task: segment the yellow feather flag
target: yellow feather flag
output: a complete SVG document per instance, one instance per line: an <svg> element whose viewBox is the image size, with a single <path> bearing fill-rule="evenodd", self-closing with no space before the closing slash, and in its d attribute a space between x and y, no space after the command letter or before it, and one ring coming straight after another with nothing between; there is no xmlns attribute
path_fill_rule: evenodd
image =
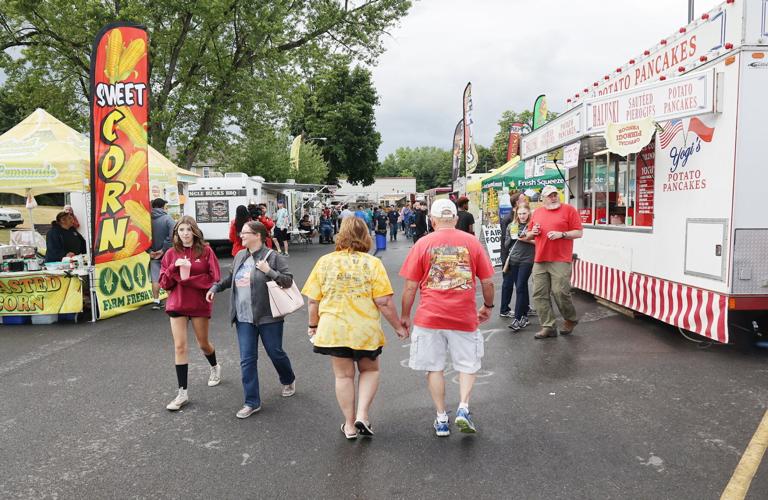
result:
<svg viewBox="0 0 768 500"><path fill-rule="evenodd" d="M299 171L299 158L300 150L302 142L302 136L300 133L293 141L290 150L290 163L292 167L295 171Z"/></svg>

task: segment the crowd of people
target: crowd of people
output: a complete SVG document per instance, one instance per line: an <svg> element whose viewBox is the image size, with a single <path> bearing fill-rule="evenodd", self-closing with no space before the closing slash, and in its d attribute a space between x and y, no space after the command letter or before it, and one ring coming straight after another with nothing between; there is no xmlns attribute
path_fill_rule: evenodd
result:
<svg viewBox="0 0 768 500"><path fill-rule="evenodd" d="M408 367L426 373L427 387L436 410L433 425L436 436L449 436L451 427L445 400L445 372L448 355L459 376L459 399L454 422L461 432L473 433L477 430L468 405L484 353L484 341L478 325L489 319L494 305L494 270L486 250L474 234L474 219L467 209L468 200L437 199L429 208L421 201L398 208L324 207L318 224L320 237L335 244L335 250L317 260L301 292L308 300L308 332L315 353L328 356L335 381L335 393L343 419L339 430L350 440L375 434L369 411L380 382L379 358L387 340L380 321L383 316L400 340L411 339ZM153 200L153 242L150 251L153 284L169 292L165 310L170 319L178 392L166 409L176 411L189 404L187 327L191 322L197 343L210 365L208 387L221 383L221 365L208 332L215 295L230 288L228 321L235 327L239 347L243 402L235 417L245 419L262 409L257 365L259 337L277 373L284 398L296 393L296 374L283 345L284 316L275 313L270 302L269 283L285 290L294 286L288 258L287 209L280 203L274 221L266 215L266 205L238 206L230 235L233 245L231 267L222 275L217 258L193 218L185 215L171 227L162 199ZM513 320L509 327L516 332L526 327L533 311L529 303L528 280L533 275L533 300L541 328L534 338L541 339L570 334L579 321L570 296L572 241L581 236L581 222L574 208L560 202L557 189L547 186L542 193L543 206L533 212L525 195L515 195L513 211L502 220L504 239L502 247L504 265L500 315ZM414 241L399 272L405 284L398 314L391 281L381 260L369 253L373 246L372 233L396 241L399 231ZM551 301L553 297L565 321L558 333ZM482 296L482 306L476 307L476 296ZM417 293L421 296L413 316ZM515 289L514 309L510 303Z"/></svg>

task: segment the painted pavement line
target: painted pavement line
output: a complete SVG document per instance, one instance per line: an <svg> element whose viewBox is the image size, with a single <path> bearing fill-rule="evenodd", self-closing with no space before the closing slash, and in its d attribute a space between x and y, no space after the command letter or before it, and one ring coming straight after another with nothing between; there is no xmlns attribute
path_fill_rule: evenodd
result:
<svg viewBox="0 0 768 500"><path fill-rule="evenodd" d="M721 500L729 500L744 499L748 492L752 480L761 462L768 445L768 411L766 411L761 422L754 434L732 476L721 497Z"/></svg>

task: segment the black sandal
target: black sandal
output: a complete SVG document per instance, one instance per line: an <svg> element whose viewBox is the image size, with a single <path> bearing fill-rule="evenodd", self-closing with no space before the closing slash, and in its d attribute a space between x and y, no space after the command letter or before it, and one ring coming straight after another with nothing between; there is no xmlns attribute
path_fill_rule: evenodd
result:
<svg viewBox="0 0 768 500"><path fill-rule="evenodd" d="M360 420L356 420L354 425L362 436L373 436L374 433L370 424Z"/></svg>
<svg viewBox="0 0 768 500"><path fill-rule="evenodd" d="M353 434L347 434L345 430L344 429L345 425L343 422L341 425L341 431L348 440L353 440L357 438L358 436L358 432L356 432Z"/></svg>

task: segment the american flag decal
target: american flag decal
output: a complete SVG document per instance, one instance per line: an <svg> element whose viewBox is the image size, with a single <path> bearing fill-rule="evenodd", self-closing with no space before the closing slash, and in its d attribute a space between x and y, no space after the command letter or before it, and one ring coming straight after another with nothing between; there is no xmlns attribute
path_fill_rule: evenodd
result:
<svg viewBox="0 0 768 500"><path fill-rule="evenodd" d="M679 132L683 132L683 125L681 119L674 119L667 122L662 131L658 136L659 141L661 149L666 149Z"/></svg>

